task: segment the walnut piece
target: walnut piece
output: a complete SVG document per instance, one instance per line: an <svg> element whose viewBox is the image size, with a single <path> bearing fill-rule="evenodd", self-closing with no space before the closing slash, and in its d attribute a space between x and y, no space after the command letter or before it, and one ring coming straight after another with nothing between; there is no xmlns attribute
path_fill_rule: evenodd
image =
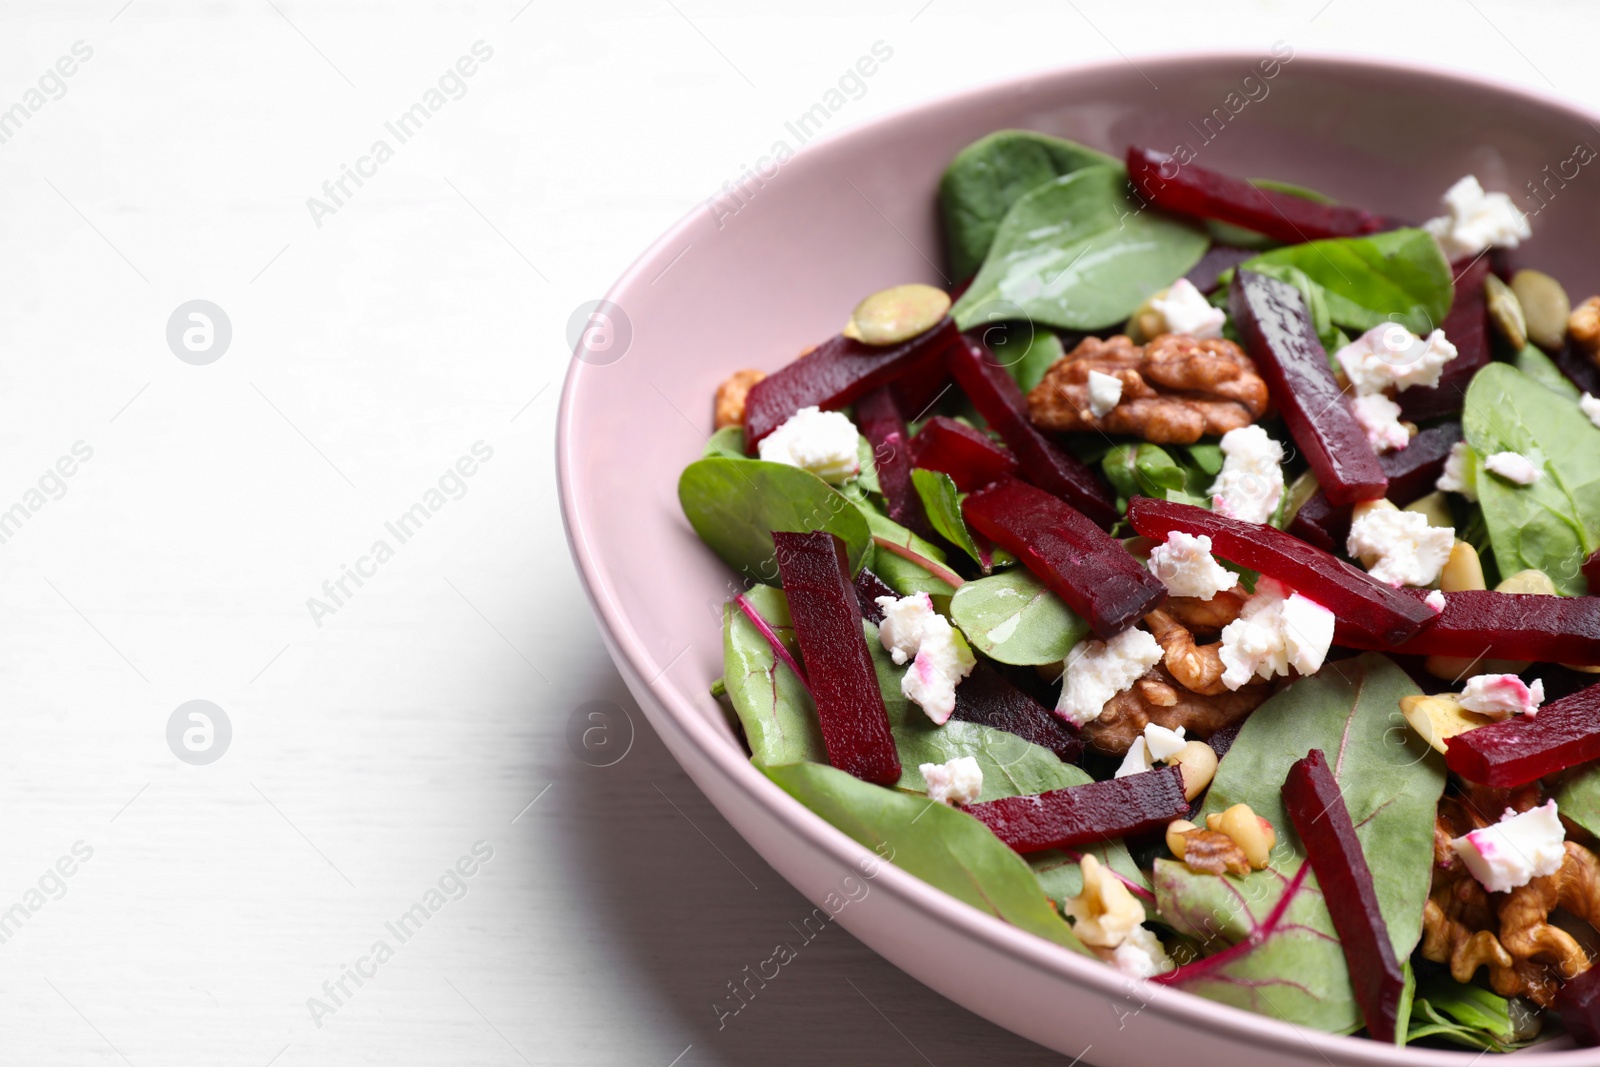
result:
<svg viewBox="0 0 1600 1067"><path fill-rule="evenodd" d="M1196 873L1246 875L1251 869L1251 865L1244 851L1235 840L1223 832L1207 829L1195 829L1183 833L1182 862Z"/></svg>
<svg viewBox="0 0 1600 1067"><path fill-rule="evenodd" d="M743 369L735 372L717 387L714 402L714 429L743 424L747 396L751 388L767 376L763 371L751 369Z"/></svg>
<svg viewBox="0 0 1600 1067"><path fill-rule="evenodd" d="M1268 410L1268 390L1248 356L1234 342L1217 339L1198 340L1185 334L1166 334L1140 347L1121 334L1105 340L1089 336L1053 365L1028 397L1030 419L1042 429L1067 432L1088 431L1134 435L1154 443L1187 444L1253 423ZM1105 415L1095 417L1090 408L1088 383L1090 370L1117 377L1122 383L1121 398Z"/></svg>
<svg viewBox="0 0 1600 1067"><path fill-rule="evenodd" d="M1568 330L1570 339L1593 359L1600 355L1600 296L1591 296L1571 311L1568 320Z"/></svg>

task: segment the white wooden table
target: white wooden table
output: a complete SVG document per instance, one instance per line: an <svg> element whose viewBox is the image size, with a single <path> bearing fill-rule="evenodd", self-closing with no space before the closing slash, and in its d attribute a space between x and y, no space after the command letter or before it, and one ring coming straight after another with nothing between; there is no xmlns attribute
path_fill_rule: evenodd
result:
<svg viewBox="0 0 1600 1067"><path fill-rule="evenodd" d="M281 0L10 2L0 12L0 628L6 736L0 780L0 1062L26 1064L443 1064L1042 1063L1056 1058L960 1010L831 928L746 1008L720 1025L713 1004L810 909L710 809L633 708L601 646L567 556L554 500L552 442L567 323L660 230L734 178L880 40L894 55L831 120L838 127L959 86L1057 63L1189 46L1373 48L1595 97L1580 73L1595 15L1557 6L1274 3L1169 5L1138 13L1096 0L1051 11L954 0L796 6L788 15L721 0L350 5ZM566 743L571 718L590 701L611 702L636 728L631 751L611 767L587 766ZM194 699L216 705L210 748L184 712L169 746L169 720ZM209 324L173 313L198 299L222 309Z"/></svg>

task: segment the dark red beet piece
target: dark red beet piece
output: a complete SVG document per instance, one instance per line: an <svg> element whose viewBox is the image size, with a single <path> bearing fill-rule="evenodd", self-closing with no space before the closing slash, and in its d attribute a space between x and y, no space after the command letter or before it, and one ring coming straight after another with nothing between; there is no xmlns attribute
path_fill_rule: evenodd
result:
<svg viewBox="0 0 1600 1067"><path fill-rule="evenodd" d="M1489 362L1491 355L1488 314L1484 288L1491 265L1488 256L1481 256L1467 263L1452 264L1455 286L1452 306L1440 326L1446 337L1457 349L1457 356L1444 366L1437 387L1413 387L1398 394L1403 419L1421 421L1461 412L1466 389L1473 375Z"/></svg>
<svg viewBox="0 0 1600 1067"><path fill-rule="evenodd" d="M1109 528L1120 517L1108 489L1084 463L1059 448L1034 427L1029 419L1026 398L1010 374L991 360L985 349L968 339L946 351L951 373L988 424L1003 438L1017 459L1023 479L1068 503L1103 528Z"/></svg>
<svg viewBox="0 0 1600 1067"><path fill-rule="evenodd" d="M965 497L962 513L970 526L1015 556L1084 619L1101 638L1109 638L1126 629L1167 598L1164 585L1122 546L1079 512L1043 490L1009 477Z"/></svg>
<svg viewBox="0 0 1600 1067"><path fill-rule="evenodd" d="M1592 685L1572 695L1541 707L1535 716L1518 716L1455 735L1447 740L1446 762L1449 768L1463 778L1494 787L1513 788L1600 757L1600 685Z"/></svg>
<svg viewBox="0 0 1600 1067"><path fill-rule="evenodd" d="M1129 501L1128 519L1140 534L1162 542L1172 530L1210 536L1217 555L1276 579L1333 612L1343 626L1387 647L1418 633L1436 614L1421 599L1374 580L1365 572L1319 548L1269 526L1225 518L1196 506L1138 496Z"/></svg>
<svg viewBox="0 0 1600 1067"><path fill-rule="evenodd" d="M1288 816L1307 851L1307 859L1316 875L1346 959L1358 1001L1371 1037L1379 1041L1394 1042L1399 1004L1405 980L1378 903L1374 881L1340 789L1321 749L1315 749L1291 766L1282 791Z"/></svg>
<svg viewBox="0 0 1600 1067"><path fill-rule="evenodd" d="M1598 550L1585 560L1580 569L1586 580L1591 594L1600 595L1600 550Z"/></svg>
<svg viewBox="0 0 1600 1067"><path fill-rule="evenodd" d="M1300 292L1290 284L1249 271L1237 271L1229 296L1229 310L1246 349L1264 380L1293 438L1307 458L1323 491L1334 504L1351 504L1384 496L1388 482L1369 441L1343 398Z"/></svg>
<svg viewBox="0 0 1600 1067"><path fill-rule="evenodd" d="M1558 367L1579 389L1592 395L1600 396L1600 368L1590 356L1569 343L1564 349L1553 357Z"/></svg>
<svg viewBox="0 0 1600 1067"><path fill-rule="evenodd" d="M1291 534L1329 553L1343 552L1351 523L1353 505L1334 505L1320 490L1305 501L1295 514L1288 527Z"/></svg>
<svg viewBox="0 0 1600 1067"><path fill-rule="evenodd" d="M1453 445L1462 439L1460 423L1448 421L1421 431L1405 449L1379 455L1379 463L1389 480L1388 498L1406 505L1432 491ZM1352 505L1333 505L1319 489L1297 512L1289 527L1291 533L1327 551L1339 553L1344 551L1351 521Z"/></svg>
<svg viewBox="0 0 1600 1067"><path fill-rule="evenodd" d="M1240 226L1286 243L1299 243L1323 238L1356 236L1393 228L1394 223L1380 216L1345 205L1319 203L1302 197L1257 187L1254 183L1190 164L1182 164L1167 154L1130 145L1127 155L1128 176L1135 189L1162 209L1199 218L1214 219Z"/></svg>
<svg viewBox="0 0 1600 1067"><path fill-rule="evenodd" d="M1054 752L1064 762L1076 762L1082 755L1085 745L1075 729L1021 691L997 670L980 661L974 671L956 687L953 719L980 724L1009 733Z"/></svg>
<svg viewBox="0 0 1600 1067"><path fill-rule="evenodd" d="M927 540L938 541L939 537L929 521L921 499L911 479L912 461L909 432L901 412L890 390L883 387L863 395L855 404L854 411L857 427L873 448L876 470L891 519Z"/></svg>
<svg viewBox="0 0 1600 1067"><path fill-rule="evenodd" d="M1600 1046L1600 967L1591 967L1584 972L1566 981L1557 992L1553 1005L1558 1013L1566 1030L1577 1045L1584 1047Z"/></svg>
<svg viewBox="0 0 1600 1067"><path fill-rule="evenodd" d="M889 786L898 781L902 771L862 625L860 611L843 542L826 531L795 533L774 531L775 552L796 636L806 668L830 765L866 781Z"/></svg>
<svg viewBox="0 0 1600 1067"><path fill-rule="evenodd" d="M1199 262L1185 275L1185 279L1203 293L1209 293L1217 288L1219 275L1260 254L1259 249L1248 249L1214 243L1204 254Z"/></svg>
<svg viewBox="0 0 1600 1067"><path fill-rule="evenodd" d="M1600 596L1567 597L1478 590L1446 593L1444 610L1422 631L1402 643L1377 644L1355 632L1348 632L1341 617L1334 642L1352 647L1385 650L1401 654L1496 658L1600 666ZM1395 591L1419 604L1428 590L1406 589Z"/></svg>
<svg viewBox="0 0 1600 1067"><path fill-rule="evenodd" d="M927 421L911 441L911 456L913 466L947 473L961 492L973 491L1003 476L1016 474L1018 469L1016 457L1007 449L1000 446L987 435L964 424L943 416L934 416Z"/></svg>
<svg viewBox="0 0 1600 1067"><path fill-rule="evenodd" d="M876 603L876 599L881 596L900 597L897 592L869 569L863 568L856 576L854 586L861 615L866 620L876 625L880 624L885 616L882 610Z"/></svg>
<svg viewBox="0 0 1600 1067"><path fill-rule="evenodd" d="M747 396L745 414L745 443L747 452L755 454L757 443L803 407L816 406L826 410L844 407L868 392L926 364L921 360L961 340L953 321L947 318L929 330L901 344L890 346L873 346L838 335L754 385Z"/></svg>
<svg viewBox="0 0 1600 1067"><path fill-rule="evenodd" d="M968 805L963 809L986 824L1005 843L1019 854L1068 847L1118 838L1163 826L1175 819L1184 818L1189 810L1179 767L1169 766L1146 772L1054 790L1042 794L1010 797Z"/></svg>

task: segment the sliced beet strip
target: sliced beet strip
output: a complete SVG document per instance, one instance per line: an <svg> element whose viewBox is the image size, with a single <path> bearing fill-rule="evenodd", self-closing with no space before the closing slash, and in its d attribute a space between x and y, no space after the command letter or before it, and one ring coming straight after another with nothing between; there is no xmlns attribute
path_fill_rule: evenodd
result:
<svg viewBox="0 0 1600 1067"><path fill-rule="evenodd" d="M901 768L864 630L843 541L825 531L794 533L774 531L775 553L795 632L805 665L830 765L864 780L890 786L900 778Z"/></svg>
<svg viewBox="0 0 1600 1067"><path fill-rule="evenodd" d="M1459 422L1445 422L1425 429L1412 439L1407 448L1382 454L1377 459L1389 481L1388 498L1408 504L1432 491L1454 444L1463 439ZM1289 527L1289 532L1329 552L1340 553L1344 551L1351 521L1353 505L1334 505L1319 489L1296 513Z"/></svg>
<svg viewBox="0 0 1600 1067"><path fill-rule="evenodd" d="M1018 464L1015 455L978 430L944 416L935 416L927 420L911 442L912 464L917 467L943 472L951 477L959 491L969 492L980 488L1001 477L1018 473Z"/></svg>
<svg viewBox="0 0 1600 1067"><path fill-rule="evenodd" d="M965 806L964 810L986 824L1005 843L1020 854L1104 841L1150 830L1186 816L1189 809L1179 767L1169 766L1142 773L1053 790L1042 794L1010 797Z"/></svg>
<svg viewBox="0 0 1600 1067"><path fill-rule="evenodd" d="M1435 614L1421 599L1377 581L1363 571L1321 549L1269 526L1225 518L1197 506L1136 496L1129 503L1128 518L1138 533L1161 542L1174 530L1211 537L1216 555L1278 580L1333 612L1344 628L1387 647L1409 638L1433 621Z"/></svg>
<svg viewBox="0 0 1600 1067"><path fill-rule="evenodd" d="M1238 270L1229 293L1229 310L1246 349L1264 380L1293 438L1309 462L1322 490L1334 504L1351 504L1384 496L1388 483L1375 452L1342 395L1301 294L1290 284L1250 271Z"/></svg>
<svg viewBox="0 0 1600 1067"><path fill-rule="evenodd" d="M1185 279L1203 293L1208 294L1218 288L1219 277L1223 272L1231 270L1247 260L1260 254L1260 250L1220 244L1213 244L1191 270L1185 275Z"/></svg>
<svg viewBox="0 0 1600 1067"><path fill-rule="evenodd" d="M1012 734L1024 740L1052 751L1065 762L1077 762L1086 746L1074 728L1020 690L997 670L980 661L974 671L956 687L953 719L983 725Z"/></svg>
<svg viewBox="0 0 1600 1067"><path fill-rule="evenodd" d="M1351 647L1384 650L1400 654L1481 657L1600 666L1600 596L1571 597L1475 590L1446 593L1444 610L1423 631L1400 643L1378 644L1358 633L1348 632L1342 617L1334 641ZM1420 604L1429 590L1405 589L1396 592Z"/></svg>
<svg viewBox="0 0 1600 1067"><path fill-rule="evenodd" d="M1582 391L1600 397L1600 368L1589 355L1579 350L1569 342L1560 352L1554 354L1553 358L1561 372Z"/></svg>
<svg viewBox="0 0 1600 1067"><path fill-rule="evenodd" d="M1128 175L1135 189L1162 209L1199 218L1218 220L1243 227L1288 244L1326 238L1357 236L1395 227L1393 222L1377 215L1345 205L1319 203L1299 196L1258 187L1254 183L1190 164L1183 164L1166 153L1130 145L1127 154Z"/></svg>
<svg viewBox="0 0 1600 1067"><path fill-rule="evenodd" d="M1371 1038L1393 1043L1404 977L1378 903L1373 877L1336 779L1321 749L1314 749L1291 766L1282 790L1287 814L1307 853L1307 859L1320 885L1347 962L1358 1003L1362 1011Z"/></svg>
<svg viewBox="0 0 1600 1067"><path fill-rule="evenodd" d="M1554 1006L1567 1032L1580 1047L1592 1047L1600 1044L1600 967L1591 966L1588 970L1566 981L1555 995Z"/></svg>
<svg viewBox="0 0 1600 1067"><path fill-rule="evenodd" d="M948 317L929 330L901 344L890 346L873 346L838 335L755 384L748 393L745 411L745 447L753 455L759 442L803 407L816 406L825 410L839 409L921 365L922 358L937 358L946 346L959 342L961 335Z"/></svg>
<svg viewBox="0 0 1600 1067"><path fill-rule="evenodd" d="M898 593L871 570L864 567L856 576L854 585L861 617L875 625L881 624L885 616L883 611L876 603L877 598L882 596L899 597Z"/></svg>
<svg viewBox="0 0 1600 1067"><path fill-rule="evenodd" d="M1009 551L1090 624L1101 638L1116 636L1166 599L1165 586L1121 544L1069 505L1041 489L1007 477L965 497L962 510L967 523L998 546Z"/></svg>
<svg viewBox="0 0 1600 1067"><path fill-rule="evenodd" d="M928 519L924 506L911 478L912 463L910 437L903 415L889 388L881 387L857 399L854 409L856 425L873 449L876 471L890 518L925 539L936 542L940 540Z"/></svg>
<svg viewBox="0 0 1600 1067"><path fill-rule="evenodd" d="M1588 583L1589 591L1593 594L1600 595L1600 549L1588 556L1580 568L1581 572Z"/></svg>
<svg viewBox="0 0 1600 1067"><path fill-rule="evenodd" d="M1455 735L1447 740L1446 762L1450 769L1465 779L1494 787L1513 788L1600 757L1600 685L1592 685L1576 693L1541 707L1535 716L1518 716Z"/></svg>
<svg viewBox="0 0 1600 1067"><path fill-rule="evenodd" d="M963 343L947 349L950 371L987 423L1001 436L1017 459L1023 479L1061 499L1102 527L1109 528L1119 517L1110 491L1084 463L1059 448L1030 423L1025 395L1006 370L992 362L985 349L965 337Z"/></svg>
<svg viewBox="0 0 1600 1067"><path fill-rule="evenodd" d="M1402 417L1411 421L1422 421L1458 413L1462 410L1466 389L1473 375L1489 362L1491 355L1488 312L1484 289L1491 267L1489 256L1480 256L1467 263L1451 264L1456 287L1451 308L1440 325L1447 339L1457 350L1457 356L1444 366L1437 387L1412 387L1398 394L1397 400L1402 410Z"/></svg>

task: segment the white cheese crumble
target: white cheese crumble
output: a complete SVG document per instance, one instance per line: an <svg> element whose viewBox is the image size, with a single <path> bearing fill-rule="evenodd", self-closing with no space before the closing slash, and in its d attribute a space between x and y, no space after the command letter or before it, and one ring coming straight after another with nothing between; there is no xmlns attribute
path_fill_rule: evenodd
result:
<svg viewBox="0 0 1600 1067"><path fill-rule="evenodd" d="M1475 484L1475 478L1470 457L1470 447L1464 442L1458 442L1453 445L1435 486L1438 491L1455 492L1474 502L1478 499Z"/></svg>
<svg viewBox="0 0 1600 1067"><path fill-rule="evenodd" d="M1209 491L1213 498L1213 510L1222 516L1250 522L1266 523L1276 510L1284 492L1283 463L1283 447L1256 424L1227 431L1221 439L1220 446L1225 458L1221 472Z"/></svg>
<svg viewBox="0 0 1600 1067"><path fill-rule="evenodd" d="M1147 978L1174 969L1176 965L1153 932L1146 927L1140 926L1129 933L1126 939L1112 953L1114 967L1128 977Z"/></svg>
<svg viewBox="0 0 1600 1067"><path fill-rule="evenodd" d="M1436 239L1449 259L1454 260L1476 256L1493 246L1513 248L1533 235L1526 214L1517 209L1508 194L1501 192L1486 193L1475 176L1469 175L1459 180L1447 190L1442 199L1447 215L1425 221L1422 228Z"/></svg>
<svg viewBox="0 0 1600 1067"><path fill-rule="evenodd" d="M901 680L902 694L920 706L935 725L946 722L954 710L956 686L975 668L976 660L969 648L945 618L933 610L931 601L924 592L905 597L880 596L876 602L885 614L878 638L896 664L911 663Z"/></svg>
<svg viewBox="0 0 1600 1067"><path fill-rule="evenodd" d="M860 473L858 449L859 432L849 418L838 412L824 412L814 406L801 409L759 442L758 451L760 460L793 466L808 470L832 484L839 484Z"/></svg>
<svg viewBox="0 0 1600 1067"><path fill-rule="evenodd" d="M1114 778L1126 777L1153 769L1154 765L1143 736L1135 738L1118 769L1114 773Z"/></svg>
<svg viewBox="0 0 1600 1067"><path fill-rule="evenodd" d="M1434 329L1425 341L1397 323L1384 323L1371 329L1338 351L1335 357L1358 397L1380 393L1392 387L1400 391L1416 386L1437 387L1443 367L1457 356L1457 349L1446 338L1442 330Z"/></svg>
<svg viewBox="0 0 1600 1067"><path fill-rule="evenodd" d="M1504 892L1528 884L1533 878L1554 874L1561 869L1565 856L1565 832L1559 818L1556 802L1552 800L1544 805L1519 814L1507 807L1498 823L1471 832L1450 842L1454 851L1477 880L1490 892Z"/></svg>
<svg viewBox="0 0 1600 1067"><path fill-rule="evenodd" d="M983 777L981 768L976 759L970 756L955 757L942 764L928 763L920 764L919 769L927 786L927 795L932 801L953 805L970 803L976 800L982 792Z"/></svg>
<svg viewBox="0 0 1600 1067"><path fill-rule="evenodd" d="M1382 393L1375 393L1356 397L1351 404L1351 410L1375 452L1380 454L1406 448L1410 442L1410 432L1400 421L1401 407Z"/></svg>
<svg viewBox="0 0 1600 1067"><path fill-rule="evenodd" d="M1372 577L1393 586L1427 586L1436 581L1455 543L1454 528L1431 526L1425 514L1386 508L1373 508L1352 523L1347 542L1348 552L1361 560Z"/></svg>
<svg viewBox="0 0 1600 1067"><path fill-rule="evenodd" d="M1221 680L1232 691L1258 678L1266 680L1278 675L1289 675L1291 667L1302 675L1311 675L1320 670L1333 640L1335 617L1330 610L1270 578L1262 577L1257 583L1255 594L1246 602L1238 618L1223 628L1219 656L1225 667Z"/></svg>
<svg viewBox="0 0 1600 1067"><path fill-rule="evenodd" d="M1171 595L1210 600L1218 593L1234 588L1238 582L1238 575L1217 562L1212 554L1212 542L1208 535L1193 535L1174 530L1169 533L1165 542L1151 549L1148 565L1151 572L1161 580Z"/></svg>
<svg viewBox="0 0 1600 1067"><path fill-rule="evenodd" d="M1543 477L1543 471L1527 457L1519 453L1507 451L1492 454L1484 460L1484 466L1487 471L1515 484L1525 486L1535 483Z"/></svg>
<svg viewBox="0 0 1600 1067"><path fill-rule="evenodd" d="M1595 397L1585 391L1578 402L1583 413L1596 427L1600 429L1600 398Z"/></svg>
<svg viewBox="0 0 1600 1067"><path fill-rule="evenodd" d="M1166 762L1182 751L1186 744L1184 726L1173 730L1151 723L1147 723L1141 736L1137 736L1113 777L1121 778L1153 769L1157 763Z"/></svg>
<svg viewBox="0 0 1600 1067"><path fill-rule="evenodd" d="M1164 294L1152 298L1149 303L1151 308L1162 316L1169 333L1189 335L1197 339L1219 339L1227 316L1224 310L1213 306L1197 288L1186 279L1178 279Z"/></svg>
<svg viewBox="0 0 1600 1067"><path fill-rule="evenodd" d="M1066 661L1065 679L1055 713L1078 728L1097 718L1109 700L1127 689L1164 656L1163 650L1150 633L1131 627L1108 641L1086 640L1074 647Z"/></svg>
<svg viewBox="0 0 1600 1067"><path fill-rule="evenodd" d="M1531 685L1525 684L1516 674L1486 674L1476 676L1468 680L1459 699L1462 709L1503 721L1516 713L1533 717L1544 700L1544 689L1542 679L1536 680Z"/></svg>
<svg viewBox="0 0 1600 1067"><path fill-rule="evenodd" d="M1102 373L1091 369L1088 376L1088 391L1091 413L1096 417L1104 416L1116 407L1121 399L1123 384L1119 377Z"/></svg>
<svg viewBox="0 0 1600 1067"><path fill-rule="evenodd" d="M1425 598L1425 602L1436 614L1444 611L1446 604L1446 598L1444 593L1439 590L1431 590Z"/></svg>

